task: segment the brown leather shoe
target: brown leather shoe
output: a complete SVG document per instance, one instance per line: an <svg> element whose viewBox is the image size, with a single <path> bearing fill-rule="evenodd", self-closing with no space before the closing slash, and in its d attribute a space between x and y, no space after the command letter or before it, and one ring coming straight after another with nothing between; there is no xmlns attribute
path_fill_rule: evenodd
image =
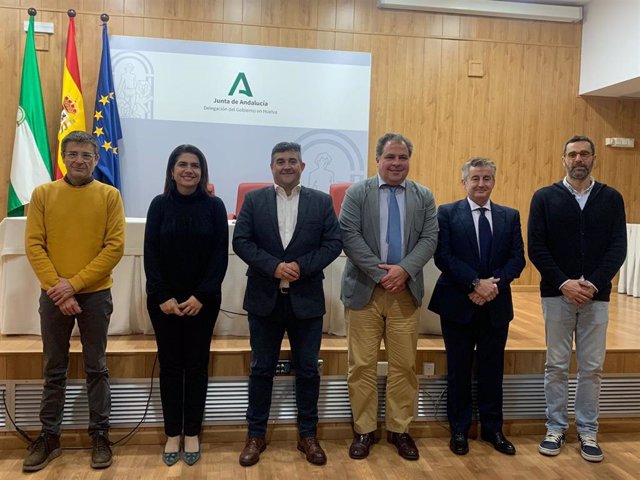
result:
<svg viewBox="0 0 640 480"><path fill-rule="evenodd" d="M399 455L405 459L410 460L419 460L419 451L412 438L408 433L398 433L387 431L387 441L396 446Z"/></svg>
<svg viewBox="0 0 640 480"><path fill-rule="evenodd" d="M307 461L315 465L323 465L327 462L327 458L325 453L319 443L316 437L306 437L304 438L300 438L297 443L297 449L305 454Z"/></svg>
<svg viewBox="0 0 640 480"><path fill-rule="evenodd" d="M239 461L240 465L245 467L250 466L255 464L259 461L260 455L266 448L266 441L264 437L251 437L246 440L245 446L239 457Z"/></svg>
<svg viewBox="0 0 640 480"><path fill-rule="evenodd" d="M358 459L356 460L365 459L369 455L370 447L376 442L374 432L370 432L365 434L359 434L354 432L354 437L351 445L349 449L349 456L353 459Z"/></svg>

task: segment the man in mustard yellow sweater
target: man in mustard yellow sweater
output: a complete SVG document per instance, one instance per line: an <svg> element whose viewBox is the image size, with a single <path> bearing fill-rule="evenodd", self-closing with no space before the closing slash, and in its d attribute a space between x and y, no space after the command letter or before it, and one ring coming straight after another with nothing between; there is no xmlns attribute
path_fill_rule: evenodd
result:
<svg viewBox="0 0 640 480"><path fill-rule="evenodd" d="M110 390L106 360L107 329L113 308L110 288L112 283L111 272L123 255L125 223L123 206L119 190L93 179L92 174L97 164L99 145L90 134L77 131L69 134L62 140L61 149L67 172L63 179L39 186L34 190L28 210L25 241L27 256L42 288L39 307L44 358L44 385L40 413L42 431L30 448L30 452L23 464L23 471L38 471L61 453L59 436L63 415L69 356L69 340L76 318L80 330L90 415L89 431L93 444L91 463L92 468L105 468L112 464L112 454L108 438L110 405Z"/></svg>

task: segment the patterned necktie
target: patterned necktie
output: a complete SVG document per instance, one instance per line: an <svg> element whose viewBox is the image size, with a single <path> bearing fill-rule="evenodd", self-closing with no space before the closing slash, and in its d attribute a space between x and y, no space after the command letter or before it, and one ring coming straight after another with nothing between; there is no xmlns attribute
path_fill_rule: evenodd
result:
<svg viewBox="0 0 640 480"><path fill-rule="evenodd" d="M480 274L481 278L488 278L490 275L490 269L489 264L492 241L492 233L489 221L485 214L488 209L483 207L478 209L480 213L478 228L479 243L480 249Z"/></svg>
<svg viewBox="0 0 640 480"><path fill-rule="evenodd" d="M398 202L396 197L396 193L399 187L389 187L388 219L387 236L388 251L387 256L387 264L396 264L400 262L401 258L401 231L400 212Z"/></svg>

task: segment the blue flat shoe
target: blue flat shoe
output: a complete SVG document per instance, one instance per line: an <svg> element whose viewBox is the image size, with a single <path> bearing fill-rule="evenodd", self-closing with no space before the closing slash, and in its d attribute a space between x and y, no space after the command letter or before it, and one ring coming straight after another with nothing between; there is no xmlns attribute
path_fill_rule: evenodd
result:
<svg viewBox="0 0 640 480"><path fill-rule="evenodd" d="M188 465L192 466L193 465L201 458L201 454L199 449L197 452L182 452L184 462Z"/></svg>
<svg viewBox="0 0 640 480"><path fill-rule="evenodd" d="M167 466L171 466L177 463L180 457L180 452L172 452L168 453L163 451L162 456L163 461Z"/></svg>

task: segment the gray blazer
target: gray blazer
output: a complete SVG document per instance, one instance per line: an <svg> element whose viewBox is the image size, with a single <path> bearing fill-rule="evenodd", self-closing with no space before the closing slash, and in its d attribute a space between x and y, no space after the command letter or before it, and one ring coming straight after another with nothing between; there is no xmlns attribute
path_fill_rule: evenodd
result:
<svg viewBox="0 0 640 480"><path fill-rule="evenodd" d="M347 190L339 219L343 238L343 247L347 260L342 279L341 300L346 307L360 309L367 305L375 287L387 273L377 266L383 262L380 257L380 219L378 175L354 184ZM438 231L437 214L434 196L429 189L408 179L405 195L405 207L406 214L404 230L405 256L398 265L404 268L409 275L408 286L417 306L421 305L424 292L423 267L432 258L437 245Z"/></svg>

